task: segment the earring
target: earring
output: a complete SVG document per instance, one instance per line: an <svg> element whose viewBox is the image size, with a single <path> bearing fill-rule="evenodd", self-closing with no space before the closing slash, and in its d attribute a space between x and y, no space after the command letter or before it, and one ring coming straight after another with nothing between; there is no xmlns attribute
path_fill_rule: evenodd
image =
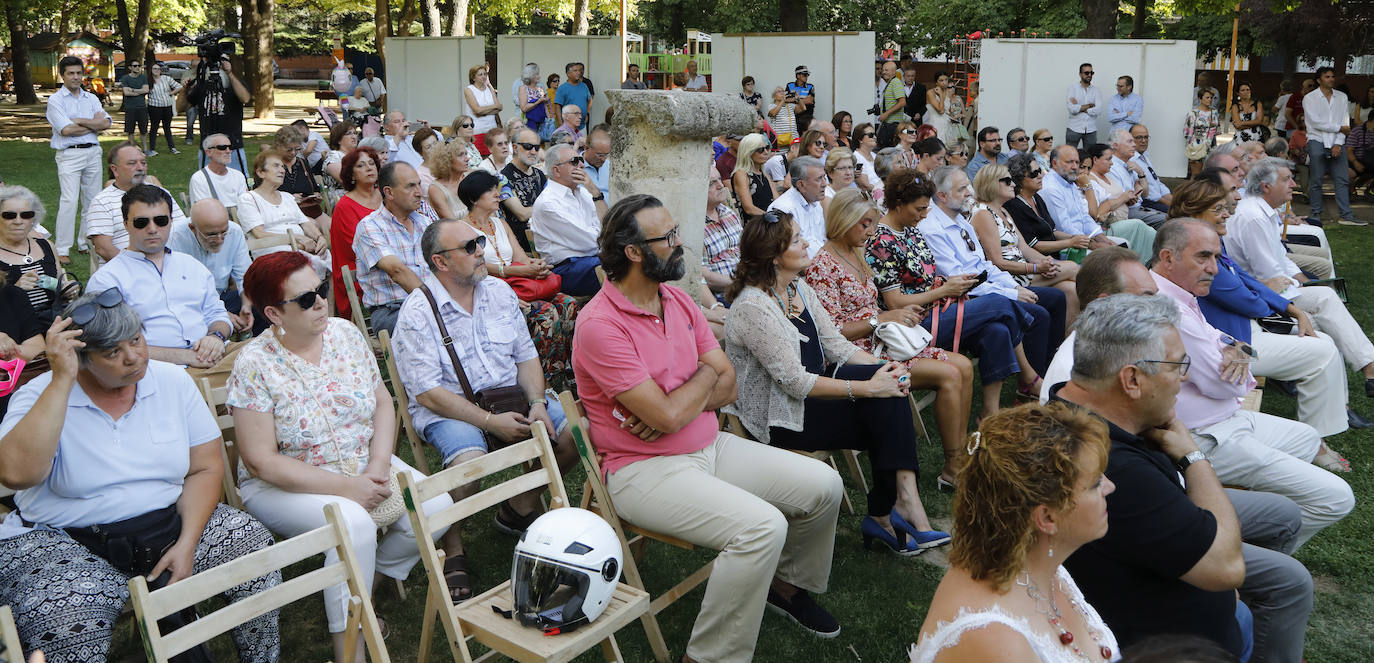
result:
<svg viewBox="0 0 1374 663"><path fill-rule="evenodd" d="M1053 560L1054 556L1053 536L1052 533L1049 537L1049 546L1048 557Z"/></svg>

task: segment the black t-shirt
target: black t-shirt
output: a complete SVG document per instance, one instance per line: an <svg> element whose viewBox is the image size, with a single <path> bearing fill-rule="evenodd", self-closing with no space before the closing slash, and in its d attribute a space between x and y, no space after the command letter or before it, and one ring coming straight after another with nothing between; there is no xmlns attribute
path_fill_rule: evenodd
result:
<svg viewBox="0 0 1374 663"><path fill-rule="evenodd" d="M1238 657L1242 650L1241 634L1235 617L1236 597L1234 590L1205 591L1179 579L1207 554L1217 534L1216 516L1193 503L1185 493L1178 472L1168 457L1143 439L1108 422L1111 443L1106 475L1117 487L1107 498L1109 528L1106 536L1081 547L1064 562L1088 602L1098 611L1123 648L1147 637L1162 634L1194 634L1214 640ZM1052 399L1063 401L1056 395L1062 383L1052 389Z"/></svg>
<svg viewBox="0 0 1374 663"><path fill-rule="evenodd" d="M908 115L912 118L912 121L918 125L922 123L921 119L926 109L927 105L926 97L927 93L927 88L924 84L917 82L913 85L912 92L908 95L904 111Z"/></svg>
<svg viewBox="0 0 1374 663"><path fill-rule="evenodd" d="M0 288L0 331L6 334L17 344L21 344L28 339L45 331L45 327L36 316L30 304L28 296L25 291L11 284ZM10 395L0 396L0 419L5 415Z"/></svg>
<svg viewBox="0 0 1374 663"><path fill-rule="evenodd" d="M547 175L537 168L531 168L528 175L523 172L512 162L506 165L501 172L509 183L512 191L521 204L528 208L532 207L537 197L544 189L547 183Z"/></svg>
<svg viewBox="0 0 1374 663"><path fill-rule="evenodd" d="M1020 233L1030 246L1035 247L1038 242L1055 240L1055 229L1046 205L1038 193L1033 196L1035 208L1031 208L1019 194L1011 199L1003 207L1010 213Z"/></svg>
<svg viewBox="0 0 1374 663"><path fill-rule="evenodd" d="M221 80L197 81L195 90L191 92L191 99L195 100L201 131L201 139L216 133L222 133L229 137L234 148L242 147L243 104L233 90L232 84Z"/></svg>

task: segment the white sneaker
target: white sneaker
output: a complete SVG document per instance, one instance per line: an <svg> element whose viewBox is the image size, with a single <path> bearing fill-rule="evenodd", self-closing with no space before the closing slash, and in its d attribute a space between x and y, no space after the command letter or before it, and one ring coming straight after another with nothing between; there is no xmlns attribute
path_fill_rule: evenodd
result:
<svg viewBox="0 0 1374 663"><path fill-rule="evenodd" d="M170 147L170 152L174 155L176 155L180 154L180 151L173 147L171 149Z"/></svg>
<svg viewBox="0 0 1374 663"><path fill-rule="evenodd" d="M158 152L154 150L149 150L145 152L145 156L149 156L149 157L158 155Z"/></svg>

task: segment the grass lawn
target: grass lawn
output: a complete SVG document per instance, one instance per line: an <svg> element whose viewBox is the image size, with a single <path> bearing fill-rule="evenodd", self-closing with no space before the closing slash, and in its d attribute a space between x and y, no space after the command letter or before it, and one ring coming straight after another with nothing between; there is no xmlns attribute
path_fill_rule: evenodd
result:
<svg viewBox="0 0 1374 663"><path fill-rule="evenodd" d="M861 515L841 513L830 590L819 600L841 620L844 632L834 640L813 639L771 613L765 616L756 654L758 661L900 661L918 633L930 599L943 573L943 551L908 560L862 550L858 531ZM1357 471L1345 476L1360 501L1353 513L1312 540L1297 555L1317 579L1316 606L1308 628L1306 659L1315 662L1374 662L1374 642L1367 638L1374 614L1374 517L1366 500L1374 497L1374 431L1352 431L1331 439L1331 445L1347 456ZM1350 228L1331 224L1327 226L1342 276L1351 280L1349 309L1366 329L1374 329L1374 294L1364 291L1361 275L1374 273L1374 228ZM47 206L49 228L57 210L58 192L52 153L45 140L0 140L0 173L8 184L22 184L36 191ZM406 585L410 597L402 603L389 581L377 590L377 611L390 623L391 635L387 642L393 661L415 659L426 586L422 567L417 565ZM308 599L287 610L281 617L284 660L320 661L332 657L319 599ZM487 588L509 576L513 540L492 533L487 514L471 519L464 530L480 587ZM643 566L651 591L661 592L711 557L706 551L689 553L661 545L650 545ZM948 523L950 499L932 489L941 460L939 443L921 443L921 496L936 523ZM701 597L700 588L659 616L674 656L682 655ZM196 152L185 148L180 156L164 153L149 159L149 168L178 199L196 165ZM651 653L639 625L624 630L619 641L629 661L650 661ZM141 646L128 621L121 622L111 659L141 659ZM1295 417L1294 402L1272 388L1264 396L1263 411L1281 416ZM1351 403L1366 416L1374 415L1374 405L1365 398L1362 381L1350 380ZM564 478L570 492L580 495L582 474L579 468ZM864 498L845 477L853 501L862 514ZM440 636L435 643L438 660L445 660L448 652ZM87 265L74 259L73 271L85 280ZM1374 220L1370 204L1361 204L1356 214ZM215 645L229 659L227 637ZM249 139L250 160L261 140ZM400 455L409 460L409 446L400 445ZM600 660L595 651L578 660ZM927 411L927 428L937 430ZM430 467L438 465L431 449Z"/></svg>

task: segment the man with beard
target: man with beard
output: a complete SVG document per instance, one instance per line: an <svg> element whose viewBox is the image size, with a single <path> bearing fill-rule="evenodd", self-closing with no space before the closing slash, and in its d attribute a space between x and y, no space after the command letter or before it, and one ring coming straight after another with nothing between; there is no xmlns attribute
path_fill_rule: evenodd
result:
<svg viewBox="0 0 1374 663"><path fill-rule="evenodd" d="M718 431L715 409L736 399L735 372L691 297L666 282L682 277L685 268L677 225L659 200L646 194L624 198L608 212L598 240L599 256L608 276L605 287L580 311L573 346L573 370L618 514L629 522L723 552L715 561L683 661L747 661L752 658L765 605L784 612L806 628L833 638L839 626L808 594L827 587L841 486L836 472L812 459Z"/></svg>
<svg viewBox="0 0 1374 663"><path fill-rule="evenodd" d="M549 179L547 186L534 202L530 222L538 250L562 279L562 292L574 296L594 295L600 287L595 271L600 262L597 256L597 238L602 229L601 220L606 213L605 197L583 170L583 160L570 145L560 144L552 147L546 152L545 163Z"/></svg>
<svg viewBox="0 0 1374 663"><path fill-rule="evenodd" d="M555 444L555 452L562 470L577 462L576 450L559 401L546 395L541 364L513 289L499 278L489 277L485 261L486 238L465 222L443 219L426 227L419 242L427 269L422 270L422 284L409 292L398 313L393 341L398 376L410 396L407 405L416 427L440 453L447 468L487 454L489 437L510 443L530 438L532 423L542 421ZM448 335L473 390L520 386L529 404L528 412L491 413L467 398L443 343ZM442 539L446 556L444 572L453 602L469 599L474 592L473 575L465 557L460 528L452 527ZM516 496L502 504L495 517L495 528L517 538L540 513L539 490ZM450 493L456 502L474 494L480 486L475 482ZM442 315L442 331L435 314Z"/></svg>
<svg viewBox="0 0 1374 663"><path fill-rule="evenodd" d="M147 174L147 160L141 148L135 143L124 141L111 148L108 154L108 162L113 181L91 200L84 223L91 245L97 256L93 268L97 268L113 258L128 245L129 239L125 227L121 203L125 193L134 187L145 183L161 187L157 178ZM171 200L169 193L170 214L175 225L182 225L187 222L182 210Z"/></svg>
<svg viewBox="0 0 1374 663"><path fill-rule="evenodd" d="M529 226L529 221L535 201L547 185L548 177L544 172L536 167L540 145L538 133L523 127L511 133L511 157L500 173L505 179L501 189L502 208L506 213L506 218L523 249L528 253L534 248L529 245L525 233Z"/></svg>

